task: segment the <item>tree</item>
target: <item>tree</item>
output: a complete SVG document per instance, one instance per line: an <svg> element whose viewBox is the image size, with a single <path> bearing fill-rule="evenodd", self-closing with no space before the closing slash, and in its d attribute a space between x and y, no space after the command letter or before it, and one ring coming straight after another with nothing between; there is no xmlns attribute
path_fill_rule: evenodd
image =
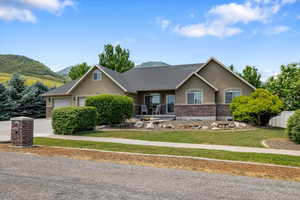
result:
<svg viewBox="0 0 300 200"><path fill-rule="evenodd" d="M256 124L260 126L264 126L269 122L270 118L276 115L281 112L283 105L282 101L280 100L278 96L273 94L269 91L264 89L258 89L249 96L242 96L234 98L230 105L230 109L235 120L240 121L248 122Z"/></svg>
<svg viewBox="0 0 300 200"><path fill-rule="evenodd" d="M11 114L10 112L11 106L9 99L8 92L4 85L2 84L0 84L0 121L3 120L8 120L10 118Z"/></svg>
<svg viewBox="0 0 300 200"><path fill-rule="evenodd" d="M68 75L72 80L75 80L83 76L91 67L85 62L83 63L72 66Z"/></svg>
<svg viewBox="0 0 300 200"><path fill-rule="evenodd" d="M14 73L16 74L13 74L11 79L8 82L8 91L9 101L11 104L10 112L12 117L18 116L23 111L23 107L21 105L21 99L23 95L24 95L27 88L26 84L25 86L25 81L18 73Z"/></svg>
<svg viewBox="0 0 300 200"><path fill-rule="evenodd" d="M242 72L241 76L252 85L257 88L260 88L262 86L261 75L258 71L258 69L256 67L247 65Z"/></svg>
<svg viewBox="0 0 300 200"><path fill-rule="evenodd" d="M104 52L102 52L99 56L99 65L106 67L113 70L121 73L125 72L129 70L135 66L134 62L130 60L130 53L128 49L124 49L119 45L118 44L115 48L113 45L109 44L108 44L104 46Z"/></svg>
<svg viewBox="0 0 300 200"><path fill-rule="evenodd" d="M300 69L299 64L290 64L288 65L283 65L280 67L281 71L277 76L270 77L267 81L264 87L273 93L279 96L282 101L283 101L285 110L295 110L300 109Z"/></svg>

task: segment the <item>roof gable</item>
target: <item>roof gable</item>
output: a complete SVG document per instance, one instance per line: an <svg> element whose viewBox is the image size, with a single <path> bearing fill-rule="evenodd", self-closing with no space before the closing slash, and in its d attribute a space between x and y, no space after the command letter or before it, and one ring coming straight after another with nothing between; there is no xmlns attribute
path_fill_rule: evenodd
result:
<svg viewBox="0 0 300 200"><path fill-rule="evenodd" d="M222 63L220 61L213 57L211 57L205 64L201 66L202 67L198 69L197 72L198 73L203 69L208 66L209 63L213 61L214 62L215 62L220 66L230 73L238 79L250 87L255 90L256 88L247 81L240 76L233 72Z"/></svg>

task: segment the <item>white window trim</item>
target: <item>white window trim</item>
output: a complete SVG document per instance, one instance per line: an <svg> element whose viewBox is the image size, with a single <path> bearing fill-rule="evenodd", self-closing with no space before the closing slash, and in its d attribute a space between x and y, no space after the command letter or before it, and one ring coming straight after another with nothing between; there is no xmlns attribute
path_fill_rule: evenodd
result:
<svg viewBox="0 0 300 200"><path fill-rule="evenodd" d="M226 103L226 92L230 92L239 90L240 92L240 96L242 96L242 89L240 88L226 88L228 89L224 89L223 96L224 96L223 101L224 99L224 104L228 105L229 104L231 103Z"/></svg>
<svg viewBox="0 0 300 200"><path fill-rule="evenodd" d="M196 88L192 88L187 90L186 90L185 94L186 98L186 104L189 105L201 105L205 102L203 100L204 98L204 93L202 89ZM188 101L188 93L194 90L198 91L202 93L201 97L200 101L201 99L201 103L199 104L189 104Z"/></svg>
<svg viewBox="0 0 300 200"><path fill-rule="evenodd" d="M93 71L93 73L92 80L95 81L101 81L103 77L102 72L101 70L97 69ZM98 73L100 74L100 79L95 80L95 74Z"/></svg>

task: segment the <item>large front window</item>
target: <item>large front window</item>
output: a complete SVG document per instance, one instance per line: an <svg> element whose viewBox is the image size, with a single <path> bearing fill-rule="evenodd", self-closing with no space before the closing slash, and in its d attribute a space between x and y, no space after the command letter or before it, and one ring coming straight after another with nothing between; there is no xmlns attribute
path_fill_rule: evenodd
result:
<svg viewBox="0 0 300 200"><path fill-rule="evenodd" d="M149 94L151 95L146 95L145 98L145 104L148 106L156 105L160 104L160 94Z"/></svg>
<svg viewBox="0 0 300 200"><path fill-rule="evenodd" d="M239 96L241 95L241 91L238 89L228 89L230 90L225 90L225 104L227 104L231 103L234 98Z"/></svg>
<svg viewBox="0 0 300 200"><path fill-rule="evenodd" d="M203 102L203 92L200 90L189 90L187 93L187 104L202 104Z"/></svg>

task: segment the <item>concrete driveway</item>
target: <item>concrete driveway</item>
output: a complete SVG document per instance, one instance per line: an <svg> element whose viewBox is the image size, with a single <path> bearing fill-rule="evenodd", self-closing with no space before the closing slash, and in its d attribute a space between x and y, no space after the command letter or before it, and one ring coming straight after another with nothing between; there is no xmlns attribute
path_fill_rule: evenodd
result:
<svg viewBox="0 0 300 200"><path fill-rule="evenodd" d="M0 152L0 192L1 200L35 200L39 199L48 200L95 200L108 199L115 200L119 199L142 200L162 199L167 200L195 200L199 199L204 200L271 200L299 200L300 192L300 183L256 178L199 172L138 166L115 164L110 163L79 160L66 158L46 157L24 154Z"/></svg>
<svg viewBox="0 0 300 200"><path fill-rule="evenodd" d="M41 136L46 136L53 135L53 130L51 124L51 120L49 119L35 119L34 122L34 137ZM10 140L11 124L11 122L9 121L0 121L0 141L6 141Z"/></svg>

